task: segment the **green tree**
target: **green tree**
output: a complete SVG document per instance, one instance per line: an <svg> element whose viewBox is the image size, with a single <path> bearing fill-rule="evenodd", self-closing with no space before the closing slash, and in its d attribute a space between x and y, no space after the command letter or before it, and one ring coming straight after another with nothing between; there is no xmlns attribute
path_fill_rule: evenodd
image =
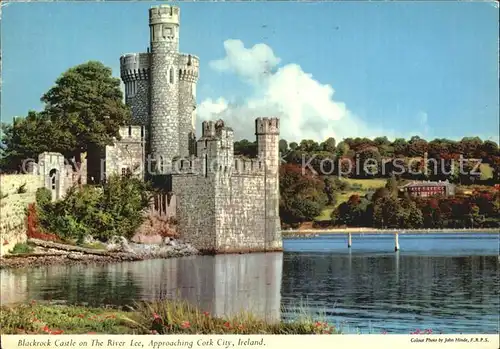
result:
<svg viewBox="0 0 500 349"><path fill-rule="evenodd" d="M381 168L381 155L376 147L369 147L362 150L358 152L360 167L362 168L357 169L358 174L362 176L375 177L379 175Z"/></svg>
<svg viewBox="0 0 500 349"><path fill-rule="evenodd" d="M400 227L401 220L404 216L404 211L398 199L391 196L386 196L388 197L383 197L377 200L374 205L373 220L376 227L383 228L396 228Z"/></svg>
<svg viewBox="0 0 500 349"><path fill-rule="evenodd" d="M306 221L310 221L320 214L328 201L327 196L324 191L324 183L309 173L303 172L300 166L293 164L286 164L280 167L280 216L283 222L289 224L298 223Z"/></svg>
<svg viewBox="0 0 500 349"><path fill-rule="evenodd" d="M255 157L257 154L257 143L255 142L251 142L246 139L243 139L243 140L235 142L234 145L234 151L236 155L240 155L248 157Z"/></svg>
<svg viewBox="0 0 500 349"><path fill-rule="evenodd" d="M14 118L12 124L2 123L2 142L4 147L0 161L0 165L3 171L23 171L26 164L24 162L30 159L37 161L39 154L48 151L59 152L65 154L70 154L75 145L74 138L66 134L57 120L51 121L47 114L30 111L26 117Z"/></svg>
<svg viewBox="0 0 500 349"><path fill-rule="evenodd" d="M341 142L337 145L336 150L336 156L339 157L346 156L350 149L348 144L345 142Z"/></svg>
<svg viewBox="0 0 500 349"><path fill-rule="evenodd" d="M428 142L423 139L422 139L418 136L413 136L410 140L408 144L408 155L411 157L423 157L425 152L427 152L428 146Z"/></svg>
<svg viewBox="0 0 500 349"><path fill-rule="evenodd" d="M78 156L81 153L86 152L90 145L95 145L100 147L113 144L114 138L119 139L119 126L130 123L131 111L123 102L123 96L120 86L120 79L113 77L111 69L96 61L91 61L71 68L62 74L56 81L55 86L42 96L41 101L45 103L45 112L52 120L56 120L68 137L74 137L74 155Z"/></svg>
<svg viewBox="0 0 500 349"><path fill-rule="evenodd" d="M397 196L398 194L398 182L394 174L392 174L390 178L387 181L385 187L390 193L393 196Z"/></svg>
<svg viewBox="0 0 500 349"><path fill-rule="evenodd" d="M412 201L407 199L402 201L401 219L400 226L404 228L414 229L422 227L424 221L422 211L417 207L416 203Z"/></svg>
<svg viewBox="0 0 500 349"><path fill-rule="evenodd" d="M330 137L321 144L322 150L330 153L334 153L336 149L336 142L334 138L332 137Z"/></svg>
<svg viewBox="0 0 500 349"><path fill-rule="evenodd" d="M11 125L2 125L2 134L3 152L1 162L2 169L19 169L23 160L27 158L37 159L38 155L45 151L61 152L66 158L75 157L78 162L80 154L87 151L89 146L96 146L100 147L113 144L114 138L119 139L119 126L129 123L131 114L129 109L123 102L123 96L120 86L120 79L113 77L111 69L99 62L91 61L71 68L63 73L56 81L54 86L41 97L41 101L45 103L44 109L41 113L31 111L26 118L15 119Z"/></svg>
<svg viewBox="0 0 500 349"><path fill-rule="evenodd" d="M316 142L316 141L308 139L310 140L302 140L300 143L300 150L307 152L311 152L320 151L321 149L320 145Z"/></svg>
<svg viewBox="0 0 500 349"><path fill-rule="evenodd" d="M395 139L392 145L394 149L394 154L396 155L400 155L407 156L408 154L408 144L406 140L402 138L397 138L399 139Z"/></svg>
<svg viewBox="0 0 500 349"><path fill-rule="evenodd" d="M279 142L279 150L281 153L282 154L286 154L288 150L288 144L286 140L282 139Z"/></svg>

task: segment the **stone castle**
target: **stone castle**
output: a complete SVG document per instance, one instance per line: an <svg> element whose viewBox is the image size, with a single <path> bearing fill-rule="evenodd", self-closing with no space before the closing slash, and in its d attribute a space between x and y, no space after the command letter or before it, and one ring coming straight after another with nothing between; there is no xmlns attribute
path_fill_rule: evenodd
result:
<svg viewBox="0 0 500 349"><path fill-rule="evenodd" d="M120 128L120 139L102 149L91 149L79 159L67 160L62 154L50 152L40 154L37 162L30 163L24 174L0 175L2 189L0 234L4 240L0 248L0 256L17 244L26 240L24 207L34 201L37 188L44 187L52 191L52 200L61 199L74 185L98 184L112 174L133 175L152 182L161 193L154 199L154 213L174 219L176 231L180 238L203 252L216 253L282 251L282 243L279 213L279 120L275 118L257 118L255 122L258 158L250 159L234 155L234 132L221 121L203 121L201 137L197 140L195 135L196 107L196 88L199 72L199 58L193 55L179 53L180 9L174 6L160 5L149 9L150 47L146 53L124 54L120 59L121 77L125 86L125 101L132 111L132 124Z"/></svg>
<svg viewBox="0 0 500 349"><path fill-rule="evenodd" d="M120 128L121 139L88 158L88 176L97 180L113 173L124 174L131 173L149 179L164 191L165 195L156 199L156 210L176 218L178 235L198 249L215 253L255 251L276 251L282 249L279 213L279 120L275 118L258 118L255 122L255 130L258 146L258 158L250 159L235 156L233 130L225 125L223 121L206 121L202 123L202 134L198 140L195 135L196 107L196 86L199 74L199 57L179 52L180 11L178 7L161 5L149 8L150 47L147 52L126 54L120 58L121 77L125 86L125 100L132 110L132 125Z"/></svg>

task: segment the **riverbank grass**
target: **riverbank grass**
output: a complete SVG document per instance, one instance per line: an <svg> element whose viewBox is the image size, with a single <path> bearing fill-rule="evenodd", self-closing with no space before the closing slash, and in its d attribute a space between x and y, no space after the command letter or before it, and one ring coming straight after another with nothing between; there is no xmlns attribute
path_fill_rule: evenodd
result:
<svg viewBox="0 0 500 349"><path fill-rule="evenodd" d="M5 334L339 334L338 330L325 322L315 321L310 318L300 318L294 321L286 322L268 322L249 313L242 313L232 317L224 318L214 317L207 312L201 310L188 303L180 301L157 301L159 302L138 303L126 310L63 305L33 302L29 304L19 304L12 306L1 306L0 311L0 322L2 326L0 333Z"/></svg>

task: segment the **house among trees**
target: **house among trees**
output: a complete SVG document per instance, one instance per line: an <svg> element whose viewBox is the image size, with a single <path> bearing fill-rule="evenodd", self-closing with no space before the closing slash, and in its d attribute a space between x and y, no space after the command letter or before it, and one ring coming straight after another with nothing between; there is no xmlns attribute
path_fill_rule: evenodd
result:
<svg viewBox="0 0 500 349"><path fill-rule="evenodd" d="M440 181L436 182L430 181L422 181L418 182L414 181L400 187L400 190L406 192L413 197L423 197L442 196L447 197L455 195L455 185L447 181Z"/></svg>

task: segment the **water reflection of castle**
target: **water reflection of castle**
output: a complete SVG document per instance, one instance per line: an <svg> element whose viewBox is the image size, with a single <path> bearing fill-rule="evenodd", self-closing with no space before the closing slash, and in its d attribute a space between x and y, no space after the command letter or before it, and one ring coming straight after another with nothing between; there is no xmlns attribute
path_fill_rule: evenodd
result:
<svg viewBox="0 0 500 349"><path fill-rule="evenodd" d="M127 265L133 274L138 273L137 279L143 280L143 299L183 299L199 306L202 310L207 311L217 316L229 315L244 311L248 311L270 320L276 320L280 318L280 313L283 253L268 253L266 254L236 255L224 255L182 258L183 259L172 259L158 263L154 260L143 263L136 263Z"/></svg>
<svg viewBox="0 0 500 349"><path fill-rule="evenodd" d="M175 259L159 260L92 266L75 265L71 266L52 266L34 269L21 273L5 270L0 271L2 282L2 303L25 301L33 299L51 299L55 301L61 300L76 303L84 302L95 305L110 304L130 304L138 300L173 299L183 299L216 316L232 315L242 311L247 311L270 320L278 320L280 316L283 253L256 254L234 255L198 256Z"/></svg>

